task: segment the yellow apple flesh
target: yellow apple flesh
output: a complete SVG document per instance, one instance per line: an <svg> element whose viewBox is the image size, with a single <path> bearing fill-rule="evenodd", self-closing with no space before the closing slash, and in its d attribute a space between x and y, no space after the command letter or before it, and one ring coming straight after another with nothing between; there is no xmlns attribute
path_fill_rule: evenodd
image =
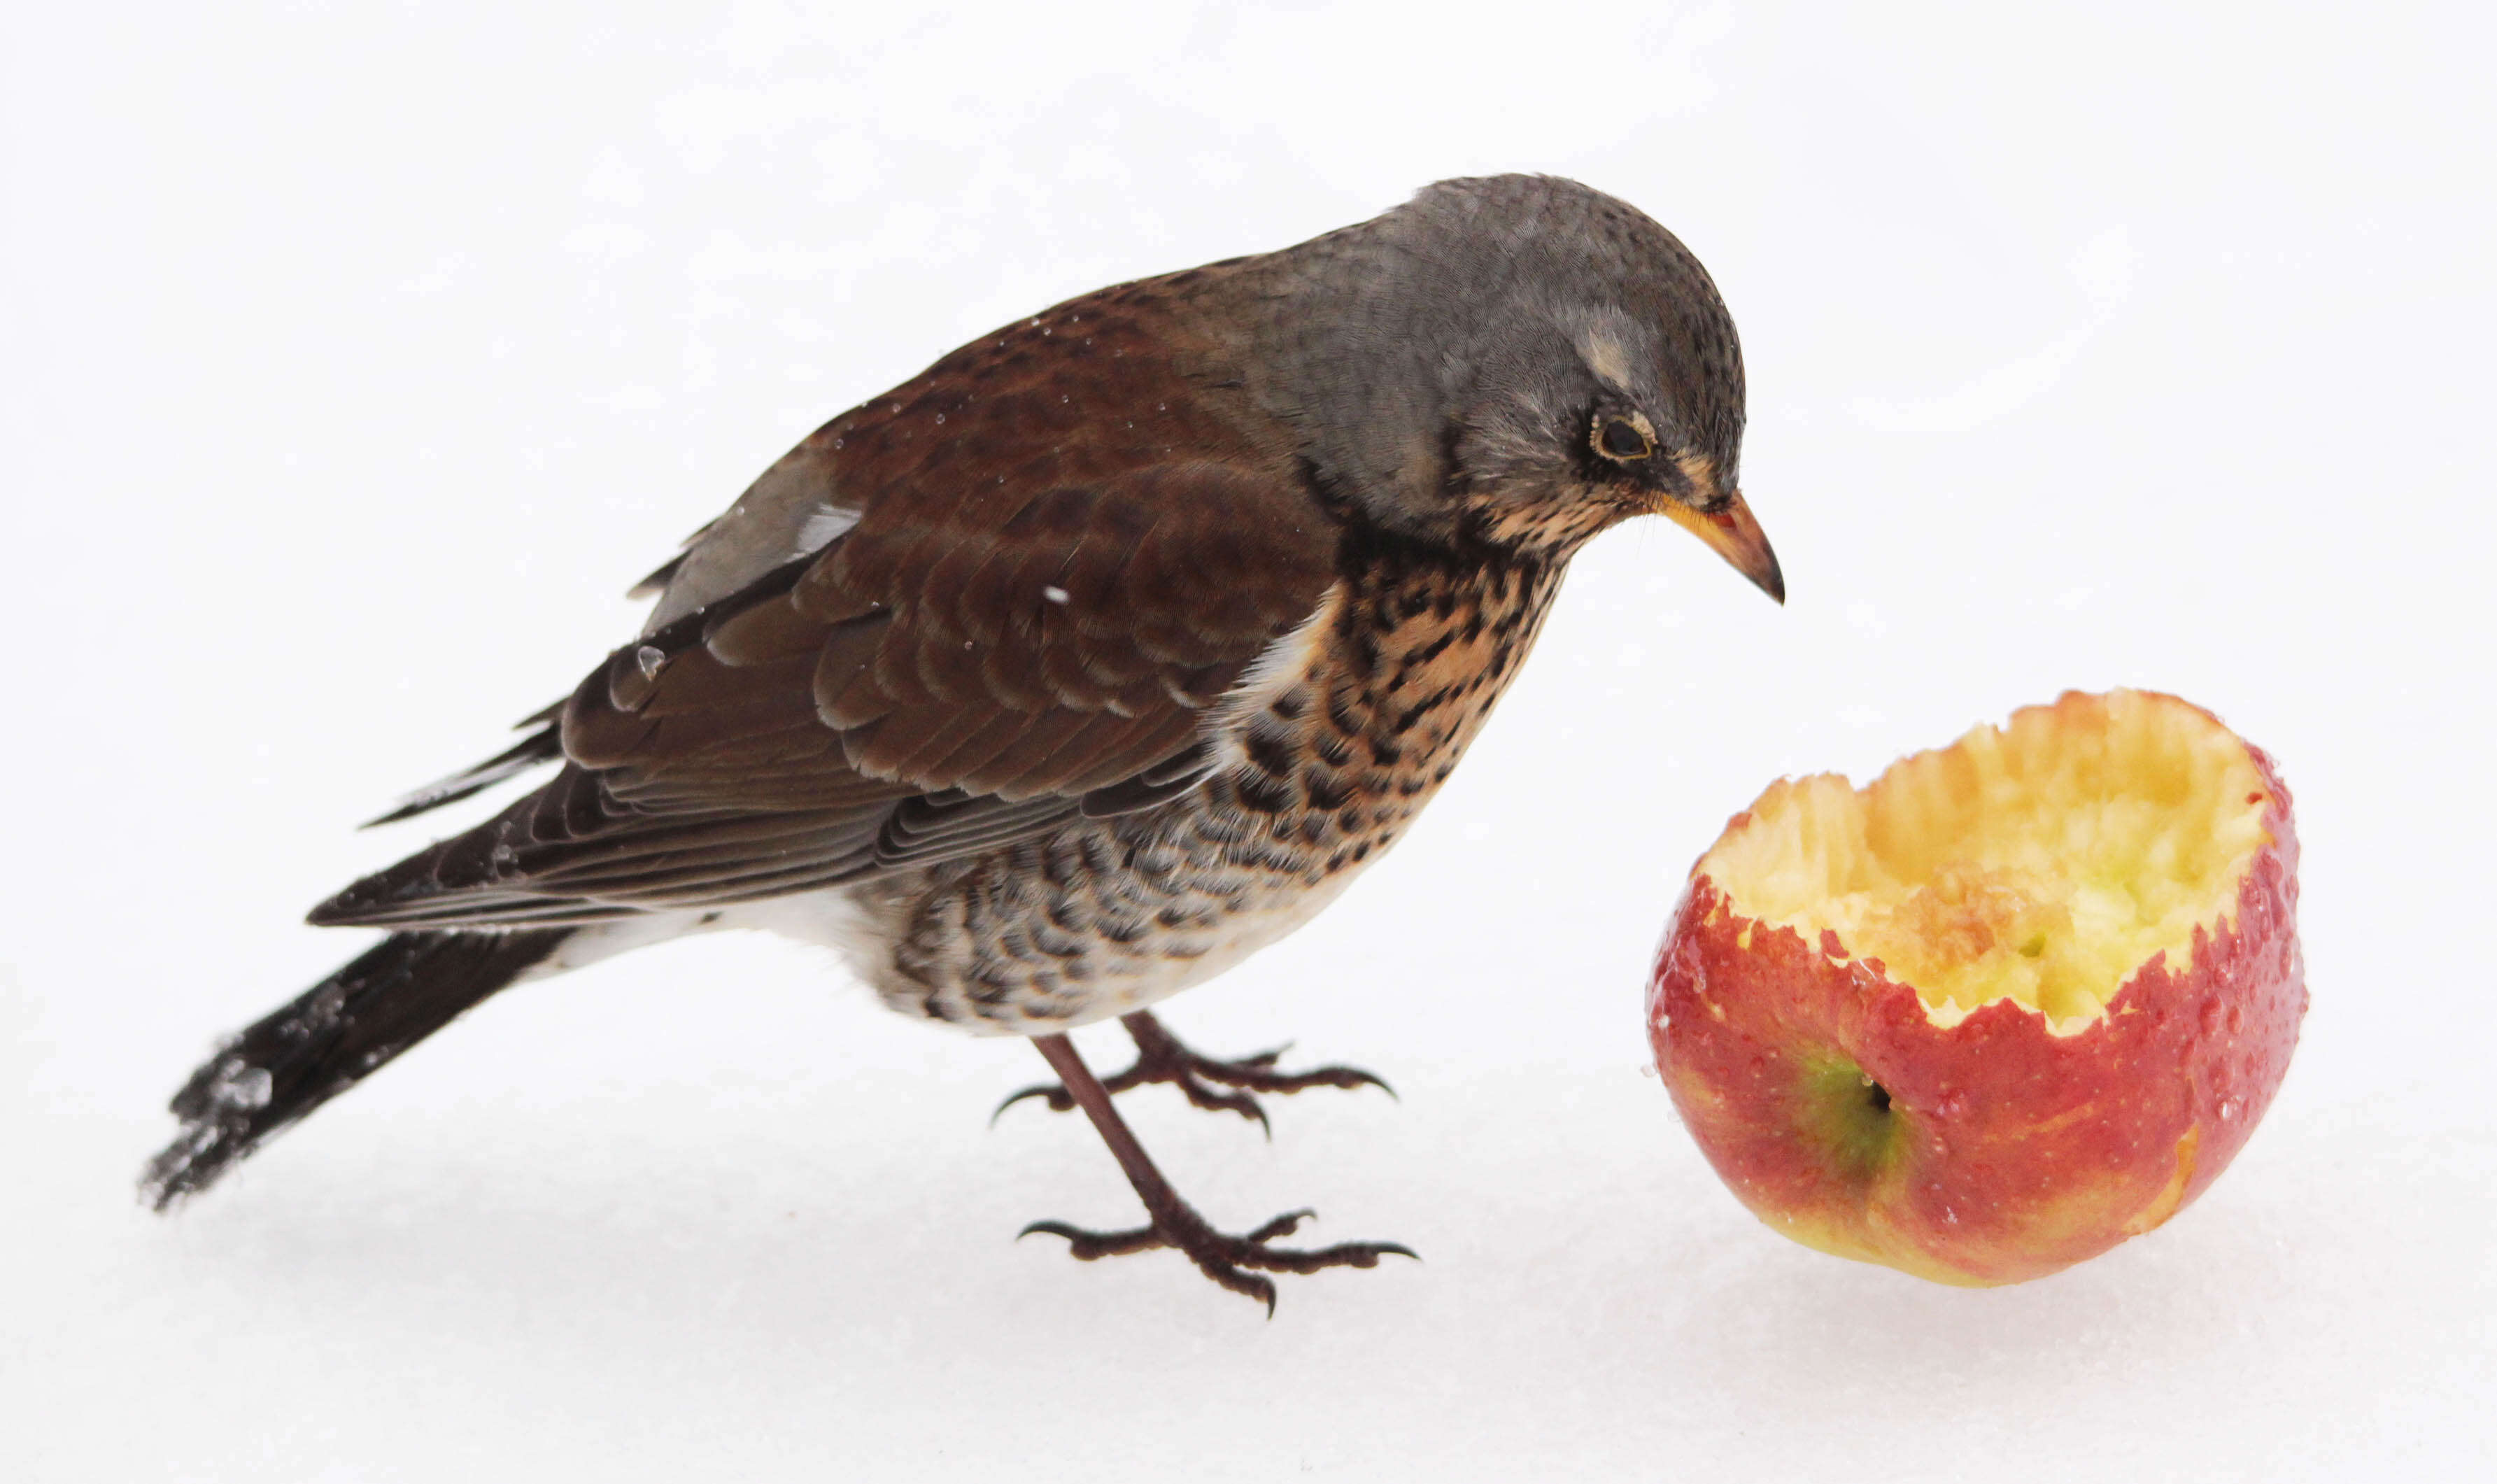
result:
<svg viewBox="0 0 2497 1484"><path fill-rule="evenodd" d="M1658 1066L1688 1127L1732 1191L1769 1225L1809 1246L1954 1284L2015 1282L2056 1271L2163 1223L2205 1189L2242 1147L2283 1081L2307 1000L2294 927L2296 849L2289 797L2269 758L2191 704L2154 692L2067 696L1897 764L1861 791L1833 774L1774 783L1695 865L1652 975L1647 1007Z"/></svg>

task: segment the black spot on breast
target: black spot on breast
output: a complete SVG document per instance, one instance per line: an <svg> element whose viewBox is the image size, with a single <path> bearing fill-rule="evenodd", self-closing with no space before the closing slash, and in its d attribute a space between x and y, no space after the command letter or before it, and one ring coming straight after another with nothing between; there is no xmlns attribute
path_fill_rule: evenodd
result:
<svg viewBox="0 0 2497 1484"><path fill-rule="evenodd" d="M1427 665L1443 653L1456 640L1456 632L1453 628L1442 630L1438 637L1420 648L1407 654L1402 663L1408 669Z"/></svg>
<svg viewBox="0 0 2497 1484"><path fill-rule="evenodd" d="M1295 766L1295 756L1289 740L1282 736L1250 729L1245 743L1245 750L1248 760L1264 774L1279 777L1289 774Z"/></svg>
<svg viewBox="0 0 2497 1484"><path fill-rule="evenodd" d="M1237 780L1236 787L1241 805L1251 811L1268 814L1278 813L1292 806L1296 801L1292 788L1265 774L1245 774Z"/></svg>
<svg viewBox="0 0 2497 1484"><path fill-rule="evenodd" d="M1377 669L1379 658L1377 639L1374 631L1364 628L1356 628L1344 636L1346 663L1354 678L1364 679L1370 678Z"/></svg>
<svg viewBox="0 0 2497 1484"><path fill-rule="evenodd" d="M1455 691L1453 686L1443 686L1438 690L1423 698L1395 718L1391 728L1393 734L1401 736L1411 730L1416 723L1449 700Z"/></svg>

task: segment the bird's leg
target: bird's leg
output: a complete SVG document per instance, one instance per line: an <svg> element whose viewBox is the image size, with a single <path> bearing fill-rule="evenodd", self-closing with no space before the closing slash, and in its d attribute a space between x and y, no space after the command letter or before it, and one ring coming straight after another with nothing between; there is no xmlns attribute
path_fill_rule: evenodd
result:
<svg viewBox="0 0 2497 1484"><path fill-rule="evenodd" d="M1121 1232L1094 1232L1055 1221L1031 1222L1019 1236L1041 1232L1067 1238L1072 1254L1083 1261L1168 1247L1184 1252L1201 1272L1224 1288L1264 1302L1271 1317L1277 1297L1272 1282L1249 1269L1305 1274L1339 1266L1370 1268L1385 1253L1416 1256L1410 1249L1393 1243L1348 1243L1311 1251L1270 1247L1315 1214L1306 1210L1280 1215L1242 1237L1217 1232L1177 1193L1152 1161L1114 1106L1109 1089L1091 1073L1063 1033L1034 1037L1034 1044L1061 1079L1061 1086L1096 1127L1148 1211L1150 1225Z"/></svg>
<svg viewBox="0 0 2497 1484"><path fill-rule="evenodd" d="M1344 1066L1325 1066L1299 1073L1277 1072L1273 1065L1289 1045L1232 1060L1219 1060L1194 1053L1178 1040L1150 1012L1138 1011L1120 1018L1137 1046L1137 1058L1129 1067L1100 1082L1107 1091L1114 1094L1147 1083L1166 1083L1178 1088L1193 1106L1211 1111L1229 1111L1258 1122L1271 1135L1271 1126L1255 1093L1288 1094L1318 1086L1348 1089L1371 1085L1395 1095L1386 1081L1365 1070ZM1041 1097L1054 1111L1070 1112L1078 1105L1065 1084L1030 1086L1010 1096L993 1113L993 1121L1008 1107L1027 1098Z"/></svg>

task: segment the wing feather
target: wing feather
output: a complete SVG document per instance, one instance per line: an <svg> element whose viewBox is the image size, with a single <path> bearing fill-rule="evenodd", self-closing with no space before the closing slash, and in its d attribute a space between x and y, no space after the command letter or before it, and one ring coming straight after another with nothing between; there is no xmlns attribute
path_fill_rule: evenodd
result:
<svg viewBox="0 0 2497 1484"><path fill-rule="evenodd" d="M997 336L999 390L976 402L915 384L830 425L786 464L787 496L860 514L825 545L699 607L670 599L675 615L596 666L551 719L566 766L547 786L484 823L352 886L314 912L325 922L471 927L599 920L620 912L744 900L844 881L1012 843L1078 818L1151 807L1198 785L1214 763L1205 729L1220 699L1257 658L1319 609L1336 571L1335 526L1287 459L1205 417L1101 418L1050 394L1051 348ZM1173 370L1142 353L1114 370L1138 407L1170 399ZM536 739L448 782L461 788L552 757L552 742ZM1203 460L1168 460L1178 438ZM697 547L666 572L701 567Z"/></svg>

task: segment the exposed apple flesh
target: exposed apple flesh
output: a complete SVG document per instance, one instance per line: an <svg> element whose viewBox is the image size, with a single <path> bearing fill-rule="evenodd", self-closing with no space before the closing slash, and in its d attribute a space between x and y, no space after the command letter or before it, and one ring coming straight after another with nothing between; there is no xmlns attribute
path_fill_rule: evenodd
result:
<svg viewBox="0 0 2497 1484"><path fill-rule="evenodd" d="M1732 1190L1768 1224L1812 1247L1957 1284L2009 1283L2059 1270L2160 1224L2203 1191L2240 1150L2283 1080L2307 1000L2294 923L2296 848L2289 797L2269 759L2201 710L2169 695L2121 690L2102 697L2075 693L1897 764L1860 791L1834 774L1776 782L1700 858L1659 953L1647 1002L1657 1063L1689 1129Z"/></svg>

